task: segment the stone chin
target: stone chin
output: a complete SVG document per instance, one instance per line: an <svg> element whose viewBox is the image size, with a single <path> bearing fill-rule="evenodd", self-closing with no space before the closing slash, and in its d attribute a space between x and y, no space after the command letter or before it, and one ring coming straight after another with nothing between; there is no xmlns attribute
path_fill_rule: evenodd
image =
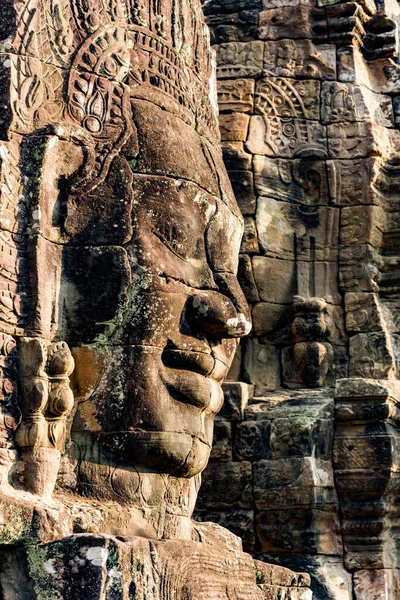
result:
<svg viewBox="0 0 400 600"><path fill-rule="evenodd" d="M115 454L131 464L139 464L157 472L164 473L177 477L191 478L202 472L208 463L211 449L210 445L196 435L191 435L184 432L125 431L121 432L100 433L100 441Z"/></svg>

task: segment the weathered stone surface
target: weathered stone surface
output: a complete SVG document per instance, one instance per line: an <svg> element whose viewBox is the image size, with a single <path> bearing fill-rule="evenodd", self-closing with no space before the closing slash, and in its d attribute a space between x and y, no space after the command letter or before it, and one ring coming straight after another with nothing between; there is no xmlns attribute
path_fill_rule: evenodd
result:
<svg viewBox="0 0 400 600"><path fill-rule="evenodd" d="M354 573L354 590L356 600L377 600L382 597L382 594L390 595L394 596L399 593L399 579L398 570L394 571L387 569L381 569L377 570L361 570Z"/></svg>
<svg viewBox="0 0 400 600"><path fill-rule="evenodd" d="M292 158L311 146L310 151L319 155L327 153L327 139L326 127L316 120L308 120L304 118L294 117L288 120L267 114L262 115L258 114L251 117L246 148L250 153L278 157L287 157ZM339 154L339 143L345 147L345 142L335 140L330 141L332 156L348 158L345 153ZM377 145L368 147L368 152L374 152ZM337 137L335 131L331 128L330 137Z"/></svg>
<svg viewBox="0 0 400 600"><path fill-rule="evenodd" d="M333 83L323 82L321 92L321 99L322 105L321 116L323 123L333 123L359 121L367 121L371 119L379 125L389 127L393 127L393 112L392 103L390 97L375 94L363 86L358 86L346 83Z"/></svg>
<svg viewBox="0 0 400 600"><path fill-rule="evenodd" d="M340 553L340 529L338 517L335 513L311 508L286 508L282 510L275 510L259 511L257 518L257 534L261 544L262 551L270 553L274 552L336 555Z"/></svg>
<svg viewBox="0 0 400 600"><path fill-rule="evenodd" d="M380 332L373 332L369 333L360 333L350 338L350 376L357 377L363 376L367 378L383 379L394 374L395 366L390 340L386 333Z"/></svg>
<svg viewBox="0 0 400 600"><path fill-rule="evenodd" d="M229 171L235 172L236 170L241 171L251 171L252 159L252 155L244 151L243 142L222 142L221 144L222 148L224 163Z"/></svg>
<svg viewBox="0 0 400 600"><path fill-rule="evenodd" d="M334 45L328 44L315 46L311 41L306 39L294 40L291 35L291 38L277 41L269 41L265 42L265 48L263 70L263 75L270 75L328 80L335 79L336 71L336 50ZM272 6L265 6L265 8L275 8Z"/></svg>
<svg viewBox="0 0 400 600"><path fill-rule="evenodd" d="M220 415L234 421L239 421L243 419L244 413L249 401L249 399L252 395L253 391L253 386L240 382L234 382L230 381L223 384L224 402Z"/></svg>
<svg viewBox="0 0 400 600"><path fill-rule="evenodd" d="M245 112L243 113L253 112L254 106L254 83L252 80L244 79L235 79L231 80L220 80L217 87L218 95L218 103L220 112L228 111Z"/></svg>
<svg viewBox="0 0 400 600"><path fill-rule="evenodd" d="M379 201L379 194L374 185L379 175L382 164L382 160L378 158L367 158L367 159L327 161L328 174L330 185L329 189L332 202L338 205L362 205L377 204ZM365 186L365 180L369 180L371 185Z"/></svg>
<svg viewBox="0 0 400 600"><path fill-rule="evenodd" d="M390 147L388 131L383 127L367 122L353 121L344 123L331 124L327 126L327 138L329 157L339 159L360 158L386 154L386 149Z"/></svg>
<svg viewBox="0 0 400 600"><path fill-rule="evenodd" d="M277 418L272 421L270 445L271 458L275 459L284 457L297 456L314 456L328 461L331 456L331 452L333 437L333 422L327 419L315 419L315 417L296 417L294 418Z"/></svg>
<svg viewBox="0 0 400 600"><path fill-rule="evenodd" d="M255 113L270 116L278 117L288 119L293 118L315 120L320 119L320 106L319 102L320 90L320 82L313 80L294 80L289 78L279 77L265 77L257 82L255 93Z"/></svg>
<svg viewBox="0 0 400 600"><path fill-rule="evenodd" d="M12 600L16 598L14 585L18 579L24 585L26 597L46 598L51 596L68 600L74 600L84 593L88 598L133 597L141 598L152 597L165 600L172 595L181 599L187 597L198 598L205 593L210 600L217 594L219 598L228 599L233 593L237 598L261 600L265 597L257 581L257 571L255 563L251 556L235 549L222 552L212 543L200 543L196 541L150 541L140 537L125 541L109 536L97 536L81 534L46 545L29 547L23 552L16 550L8 556L1 573L1 581L5 600ZM300 585L307 579L288 570L288 577L292 577L294 585L275 588L287 597L296 592L295 598L310 599L309 591ZM201 531L203 525L199 523L199 530L203 536L207 530ZM176 577L170 577L171 569ZM35 583L29 585L29 579Z"/></svg>
<svg viewBox="0 0 400 600"><path fill-rule="evenodd" d="M353 207L344 207L341 212L340 242L344 245L366 244L378 249L381 245L385 221L385 216L383 211L380 207L374 206L357 206Z"/></svg>
<svg viewBox="0 0 400 600"><path fill-rule="evenodd" d="M228 421L216 419L214 425L213 444L209 460L219 462L232 460L232 430L231 423Z"/></svg>
<svg viewBox="0 0 400 600"><path fill-rule="evenodd" d="M254 219L250 217L246 217L244 223L244 229L240 251L245 254L257 254L259 251L258 239L256 227Z"/></svg>
<svg viewBox="0 0 400 600"><path fill-rule="evenodd" d="M266 201L272 199L287 202L293 202L301 204L319 206L328 204L328 184L324 161L304 158L295 160L273 159L256 155L253 162L254 168L254 182L257 195L264 196Z"/></svg>
<svg viewBox="0 0 400 600"><path fill-rule="evenodd" d="M268 342L261 342L256 338L249 338L245 346L243 365L243 378L255 386L255 395L263 395L268 391L274 390L278 387L280 380L280 370L279 351L274 345Z"/></svg>
<svg viewBox="0 0 400 600"><path fill-rule="evenodd" d="M334 409L334 400L332 390L326 389L324 390L300 390L295 392L288 390L280 390L263 397L255 396L246 410L246 418L250 420L283 418L287 419L294 418L314 418L318 421L320 419L325 419L332 420Z"/></svg>
<svg viewBox="0 0 400 600"><path fill-rule="evenodd" d="M257 231L261 247L266 254L273 257L294 259L294 239L291 215L293 211L292 206L287 203L280 202L269 197L260 197L257 201L256 221ZM288 302L289 300L287 296L282 302Z"/></svg>
<svg viewBox="0 0 400 600"><path fill-rule="evenodd" d="M330 462L308 457L301 458L295 457L282 459L261 460L255 463L254 484L255 501L257 508L267 510L309 506L313 505L322 509L337 502L333 480L333 471ZM272 444L274 432L272 431L271 440ZM278 448L275 453L281 455Z"/></svg>
<svg viewBox="0 0 400 600"><path fill-rule="evenodd" d="M204 475L198 499L197 506L199 510L207 509L208 510L240 508L252 509L252 489L251 466L250 462L242 461L241 462L215 463L210 463L208 468Z"/></svg>
<svg viewBox="0 0 400 600"><path fill-rule="evenodd" d="M258 30L258 35L260 39L269 40L275 40L285 38L296 39L311 38L314 34L318 35L318 31L322 29L326 29L326 23L325 14L323 10L301 4L297 4L293 6L282 6L278 8L273 8L265 10L260 13L260 18Z"/></svg>
<svg viewBox="0 0 400 600"><path fill-rule="evenodd" d="M246 114L238 113L226 114L222 113L219 117L219 122L221 134L221 141L242 141L246 140L249 120L249 118Z"/></svg>
<svg viewBox="0 0 400 600"><path fill-rule="evenodd" d="M210 522L215 523L227 529L240 538L243 542L243 548L245 552L254 552L255 548L254 514L254 511L239 509L232 509L234 510L218 511L196 511L195 516L196 521L204 522Z"/></svg>
<svg viewBox="0 0 400 600"><path fill-rule="evenodd" d="M264 302L259 302L253 307L252 316L254 333L258 336L265 336L272 341L279 339L279 342L289 341L288 319L289 311L290 310L288 305L275 304Z"/></svg>
<svg viewBox="0 0 400 600"><path fill-rule="evenodd" d="M261 300L269 301L275 303L279 303L283 304L287 302L287 299L292 297L295 292L295 265L293 261L285 260L280 260L276 258L268 258L260 256L255 256L252 261L254 276Z"/></svg>
<svg viewBox="0 0 400 600"><path fill-rule="evenodd" d="M270 434L270 421L245 421L237 425L235 436L235 441L233 451L235 460L248 460L252 461L269 458Z"/></svg>
<svg viewBox="0 0 400 600"><path fill-rule="evenodd" d="M239 170L237 171L228 171L229 175L238 204L243 215L253 215L256 210L256 198L254 192L253 174L251 171ZM235 166L236 168L236 161Z"/></svg>
<svg viewBox="0 0 400 600"><path fill-rule="evenodd" d="M250 42L232 42L219 44L215 47L217 54L217 76L219 79L237 77L256 77L262 74L263 60L263 55L264 47L262 42L258 41L252 41Z"/></svg>
<svg viewBox="0 0 400 600"><path fill-rule="evenodd" d="M380 589L388 600L395 600L398 594L395 574L397 550L395 492L399 484L393 470L398 455L397 409L392 408L399 393L391 386L400 372L400 336L398 313L400 216L398 186L400 69L396 66L395 26L400 14L396 4L386 1L378 6L371 1L341 2L334 0L262 0L257 29L245 46L264 44L262 73L254 53L232 76L223 66L221 73L227 80L249 78L254 82L254 105L244 146L253 163L245 168L247 181L252 172L257 203L243 205L243 213L254 218L259 245L246 242L241 283L252 304L253 336L243 344L241 377L255 385L255 395L246 410L233 444L241 442L241 432L253 432L255 454L246 449L245 459L253 462L254 489L268 498L256 516L259 545L268 559L293 568L311 570L314 596L322 600L351 600ZM296 459L303 474L308 460L321 461L329 475L330 487L321 489L317 473L297 485L284 481L285 469L276 469L276 488L260 478L259 462L287 461ZM253 423L263 423L270 431L264 459L257 458L263 434ZM333 411L333 391L339 378L335 415ZM388 392L384 400L372 382ZM345 385L347 380L350 396L341 397ZM337 499L332 481L335 475L339 495ZM334 431L337 449L332 461ZM268 598L276 592L263 586ZM372 472L366 462L375 465Z"/></svg>
<svg viewBox="0 0 400 600"><path fill-rule="evenodd" d="M237 12L226 14L224 13L208 15L207 22L210 28L212 44L235 42L242 42L250 40L256 36L259 15L258 10L241 10Z"/></svg>
<svg viewBox="0 0 400 600"><path fill-rule="evenodd" d="M382 259L376 250L368 245L363 245L356 244L343 246L340 250L340 256L339 285L343 291L365 292L374 291L378 291L377 281L380 277L380 273L379 268L382 264Z"/></svg>
<svg viewBox="0 0 400 600"><path fill-rule="evenodd" d="M371 293L359 293L349 292L345 294L346 318L346 325L347 331L353 333L377 331L382 331L384 328L384 320L377 294Z"/></svg>
<svg viewBox="0 0 400 600"><path fill-rule="evenodd" d="M257 287L255 283L253 272L251 257L245 254L241 254L239 258L238 275L238 279L242 289L244 292L248 301L252 303L256 303L260 300Z"/></svg>
<svg viewBox="0 0 400 600"><path fill-rule="evenodd" d="M341 557L337 556L317 555L289 553L270 554L262 553L256 553L257 558L270 562L275 561L284 562L299 571L306 566L311 576L312 590L315 598L322 598L326 597L335 600L350 600L353 586L352 575L344 569Z"/></svg>

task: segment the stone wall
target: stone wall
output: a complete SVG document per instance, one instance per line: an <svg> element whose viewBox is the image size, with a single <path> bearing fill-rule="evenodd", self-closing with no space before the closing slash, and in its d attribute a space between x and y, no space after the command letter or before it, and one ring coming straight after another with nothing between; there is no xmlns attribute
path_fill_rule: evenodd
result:
<svg viewBox="0 0 400 600"><path fill-rule="evenodd" d="M399 235L400 195L398 180L400 165L399 107L400 87L397 40L399 10L396 2L340 2L321 0L206 0L203 5L216 53L221 134L225 163L240 207L245 218L245 233L241 248L239 278L252 309L253 331L242 343L225 387L225 407L217 421L212 462L205 473L198 506L198 519L212 518L242 536L249 552L288 566L308 569L313 574L313 588L318 599L363 600L398 597L398 554L396 538L399 439L396 404L398 400L400 253Z"/></svg>

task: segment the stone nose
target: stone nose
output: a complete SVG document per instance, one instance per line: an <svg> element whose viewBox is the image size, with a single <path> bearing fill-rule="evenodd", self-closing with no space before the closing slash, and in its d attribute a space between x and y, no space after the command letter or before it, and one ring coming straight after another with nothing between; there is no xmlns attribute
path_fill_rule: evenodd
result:
<svg viewBox="0 0 400 600"><path fill-rule="evenodd" d="M251 329L251 325L249 313L246 304L243 312L240 307L236 307L233 301L227 296L215 291L204 291L191 296L188 301L186 314L191 326L203 333L209 338L215 340L219 340L227 338L237 338L247 335Z"/></svg>

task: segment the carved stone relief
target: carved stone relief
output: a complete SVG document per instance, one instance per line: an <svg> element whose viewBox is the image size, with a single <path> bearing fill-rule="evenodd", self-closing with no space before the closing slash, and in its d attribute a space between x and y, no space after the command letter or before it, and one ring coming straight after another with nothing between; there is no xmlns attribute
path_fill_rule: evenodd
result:
<svg viewBox="0 0 400 600"><path fill-rule="evenodd" d="M82 580L75 581L81 567L87 565L85 594L95 598L200 598L255 598L288 594L309 599L308 579L283 568L275 582L272 569L243 553L240 538L211 523L198 524L191 520L201 478L211 452L214 418L224 401L221 387L240 339L251 329L251 313L236 276L244 223L223 164L219 141L215 60L199 2L112 0L7 0L0 30L1 117L0 122L0 362L0 596L6 600L43 598L50 588L53 599L81 597ZM231 44L227 30L225 80L217 93L227 111L220 114L226 140L245 141L255 86L231 78L248 73L247 60L262 74L263 44ZM257 243L254 221L246 221L245 248ZM111 580L103 571L109 556L113 563ZM233 29L241 30L244 15L238 15ZM177 549L185 558L178 569Z"/></svg>
<svg viewBox="0 0 400 600"><path fill-rule="evenodd" d="M243 87L254 88L254 110L245 112L250 118L246 135L229 144L228 115L224 127L224 160L239 199L243 191L237 186L238 172L253 192L240 207L246 217L251 238L242 247L240 282L252 307L253 331L243 343L225 389L246 382L251 391L248 406L239 425L231 417L232 437L223 439L232 452L232 459L215 459L202 477L211 479L222 467L225 473L239 472L242 463L251 463L254 502L212 511L211 504L201 505L200 520L210 513L236 531L242 531L248 518L254 519L253 538L247 534L246 543L256 556L271 557L289 567L306 566L312 573L312 588L319 599L361 600L384 597L396 600L398 593L398 553L387 539L395 537L396 485L381 488L374 477L380 471L383 482L397 463L398 428L394 410L383 416L380 405L389 385L392 403L398 399L399 355L399 161L400 145L399 128L398 5L388 0L384 2L321 0L300 2L265 0L258 2L258 30L247 29L246 48L264 46L262 68L227 75L223 66L216 72L221 79L239 79ZM306 484L308 462L320 452L317 400L339 410L324 413L331 432L327 459L321 467L328 483L336 477L335 498L326 499L317 476ZM223 14L225 24L238 3L214 5L214 14ZM225 65L225 46L216 33L212 36L221 65ZM351 399L341 415L342 386ZM367 504L372 497L374 506L386 507L381 518ZM235 111L222 96L221 109L225 115ZM335 525L338 514L345 514L343 525ZM245 447L245 431L255 452ZM367 406L361 416L354 411L360 406ZM368 470L368 464L375 464L373 477ZM278 429L286 443L279 444ZM298 410L302 421L294 423ZM215 22L206 16L213 31ZM224 434L216 433L220 445Z"/></svg>

